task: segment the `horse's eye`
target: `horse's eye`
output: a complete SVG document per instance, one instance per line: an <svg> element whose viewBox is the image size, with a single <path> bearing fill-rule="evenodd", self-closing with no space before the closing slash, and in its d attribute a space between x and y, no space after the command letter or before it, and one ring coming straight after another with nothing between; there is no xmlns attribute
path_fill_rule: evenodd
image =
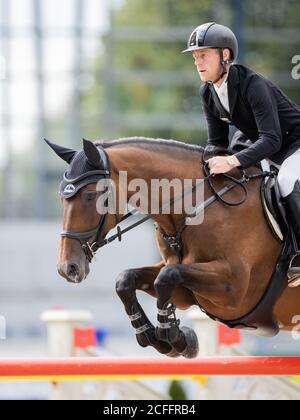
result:
<svg viewBox="0 0 300 420"><path fill-rule="evenodd" d="M97 196L97 192L89 192L88 194L87 192L86 199L86 200L90 202L90 201L94 201L95 200Z"/></svg>

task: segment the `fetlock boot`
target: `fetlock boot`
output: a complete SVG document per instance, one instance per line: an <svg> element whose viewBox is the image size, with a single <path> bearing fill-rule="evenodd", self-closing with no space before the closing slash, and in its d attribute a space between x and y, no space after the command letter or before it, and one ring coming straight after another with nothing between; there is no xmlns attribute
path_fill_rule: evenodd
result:
<svg viewBox="0 0 300 420"><path fill-rule="evenodd" d="M291 260L289 269L288 274L289 283L289 287L296 287L300 286L300 181L296 181L293 192L288 196L284 198L286 206L287 214L288 218L292 225L296 238L298 250Z"/></svg>

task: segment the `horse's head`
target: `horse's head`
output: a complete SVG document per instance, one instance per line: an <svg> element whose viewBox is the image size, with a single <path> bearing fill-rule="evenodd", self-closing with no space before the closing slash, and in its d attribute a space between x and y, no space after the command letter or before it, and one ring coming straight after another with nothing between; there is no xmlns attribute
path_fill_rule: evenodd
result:
<svg viewBox="0 0 300 420"><path fill-rule="evenodd" d="M95 241L99 241L105 237L106 214L100 214L97 210L97 199L99 194L96 187L99 180L110 178L110 167L108 157L104 149L87 140L82 141L84 145L83 150L77 152L54 144L46 140L47 144L54 150L57 155L69 164L69 168L64 174L59 191L63 203L64 211L64 217L60 256L58 267L59 274L68 281L74 283L79 283L85 279L89 273L89 263L92 259L93 253L90 247Z"/></svg>

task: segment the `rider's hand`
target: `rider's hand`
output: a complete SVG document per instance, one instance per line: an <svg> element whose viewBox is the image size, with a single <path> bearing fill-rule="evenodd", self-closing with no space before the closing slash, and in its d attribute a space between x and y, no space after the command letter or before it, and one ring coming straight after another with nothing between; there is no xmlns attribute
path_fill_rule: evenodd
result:
<svg viewBox="0 0 300 420"><path fill-rule="evenodd" d="M226 156L217 156L212 158L207 161L209 165L211 175L223 174L229 172L236 167L240 167L240 163L239 161L235 156L231 157L231 158L235 160L235 166L231 165L228 161L228 157Z"/></svg>

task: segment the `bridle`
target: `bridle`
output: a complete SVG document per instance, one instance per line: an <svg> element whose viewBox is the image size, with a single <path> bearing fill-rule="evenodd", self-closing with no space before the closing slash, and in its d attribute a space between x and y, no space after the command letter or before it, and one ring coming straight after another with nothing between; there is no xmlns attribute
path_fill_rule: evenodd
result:
<svg viewBox="0 0 300 420"><path fill-rule="evenodd" d="M243 175L239 180L226 174L222 175L232 182L226 186L218 193L212 183L212 175L210 174L208 165L203 158L205 178L200 182L207 182L214 195L208 199L197 208L193 214L186 217L177 233L173 236L167 235L157 224L156 227L162 237L177 254L181 263L183 259L182 250L183 249L181 237L184 230L190 224L190 220L198 214L200 208L203 210L210 206L214 201L220 200L223 204L231 206L238 206L242 204L246 201L248 193L245 183L249 183L251 180L259 178L274 177L276 174L272 171L263 171L258 174L251 175L247 175L245 171L242 171ZM124 229L120 228L119 224L139 212L135 209L119 219L115 211L117 233L106 240L104 233L104 226L105 228L108 213L103 214L98 225L93 229L83 232L75 232L66 230L61 233L61 237L69 238L79 241L83 251L89 263L93 260L97 251L104 246L109 244L117 239L121 242L123 235L138 226L153 218L151 214L146 216ZM236 203L230 203L221 197L237 186L241 187L245 193L245 198ZM93 176L97 176L99 180L105 179L110 181L111 175L111 169L108 154L102 149L105 155L105 159L102 159L104 164L104 169L92 172ZM70 182L76 182L80 179L91 177L91 171L76 179L72 180L66 179ZM199 185L198 184L187 193L195 192ZM108 183L106 192L109 192L112 184ZM172 199L170 204L174 204L177 199ZM161 212L165 205L158 210ZM94 242L89 241L95 237Z"/></svg>
<svg viewBox="0 0 300 420"><path fill-rule="evenodd" d="M99 244L104 240L103 232L107 217L107 212L101 215L100 221L98 225L93 229L83 232L75 232L66 230L61 233L61 237L63 237L76 240L80 242L83 251L87 258L89 262L92 262L96 252L99 248ZM101 151L103 164L104 164L104 169L92 171L86 173L80 176L75 179L68 179L64 174L64 180L71 184L75 184L85 179L91 179L100 181L101 180L105 180L109 181L111 177L111 169L109 159L106 152L103 148ZM104 193L109 191L110 187L108 184ZM95 237L96 237L95 241L90 244L90 240Z"/></svg>

